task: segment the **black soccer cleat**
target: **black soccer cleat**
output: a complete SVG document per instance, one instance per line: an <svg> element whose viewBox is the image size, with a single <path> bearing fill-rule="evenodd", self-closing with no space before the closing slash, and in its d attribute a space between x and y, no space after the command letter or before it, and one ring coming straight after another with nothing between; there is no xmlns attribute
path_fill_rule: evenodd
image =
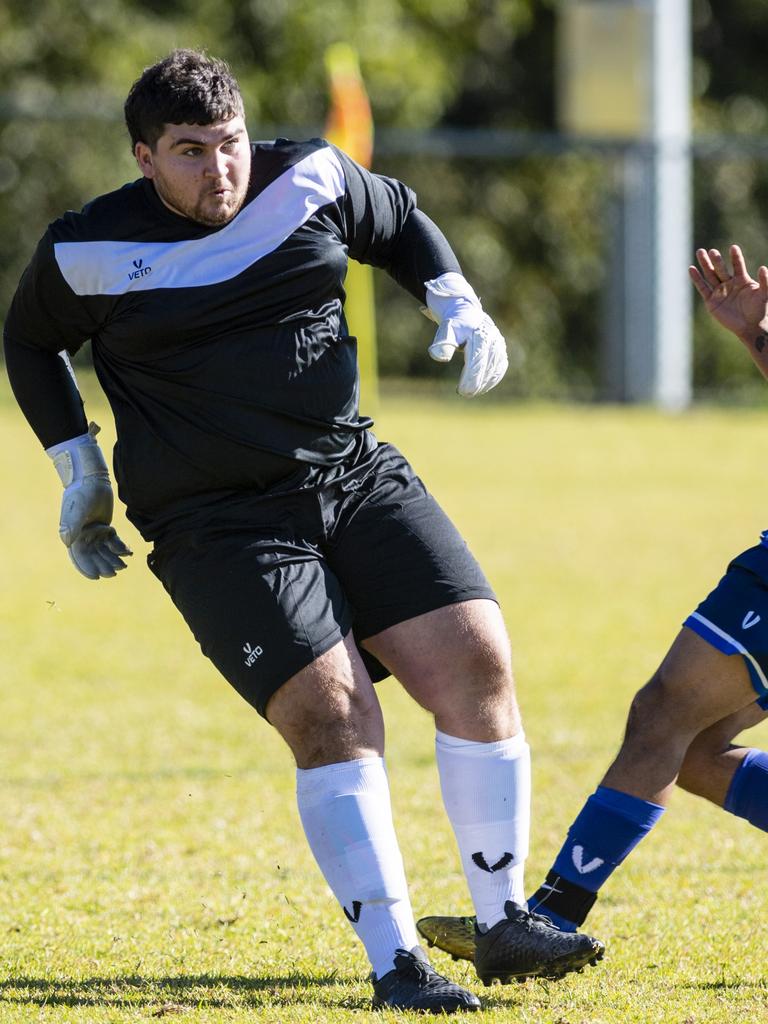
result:
<svg viewBox="0 0 768 1024"><path fill-rule="evenodd" d="M373 1007L426 1012L435 1014L474 1011L480 1009L480 1001L473 993L453 983L435 971L422 948L417 946L410 952L398 948L394 959L395 967L379 979L371 975L374 990Z"/></svg>
<svg viewBox="0 0 768 1024"><path fill-rule="evenodd" d="M506 919L495 924L488 932L475 934L475 965L478 976L486 986L495 981L505 984L514 981L523 981L530 977L555 980L572 971L580 971L588 964L594 965L604 957L605 945L598 940L579 932L564 932L555 927L548 918L529 912L512 901L506 901L505 906Z"/></svg>
<svg viewBox="0 0 768 1024"><path fill-rule="evenodd" d="M432 916L419 919L416 923L417 930L426 941L429 947L435 947L449 954L455 960L465 959L474 962L475 952L476 918L472 916L463 917Z"/></svg>

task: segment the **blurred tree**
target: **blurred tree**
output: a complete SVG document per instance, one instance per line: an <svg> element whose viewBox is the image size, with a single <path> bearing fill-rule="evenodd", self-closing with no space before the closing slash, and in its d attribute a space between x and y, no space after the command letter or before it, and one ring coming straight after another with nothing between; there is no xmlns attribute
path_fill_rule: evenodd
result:
<svg viewBox="0 0 768 1024"><path fill-rule="evenodd" d="M124 95L139 71L175 46L203 47L229 60L242 85L253 136L320 134L329 103L322 56L328 44L344 39L357 49L378 127L426 132L437 127L554 132L554 45L558 0L323 0L99 0L5 0L0 6L0 310L4 309L37 237L52 217L136 176L120 114ZM500 394L596 395L598 317L606 248L611 243L605 217L613 185L610 161L598 155L530 156L485 162L469 151L460 159L408 155L383 157L374 151L374 169L400 177L417 190L421 207L435 218L454 244L465 271L512 342L513 369ZM763 134L768 122L768 71L762 67L762 7L751 0L693 0L695 124L701 133ZM768 179L767 162L725 151L698 160L695 184L695 237L708 245L741 240L754 263L763 257ZM416 314L414 301L384 280L377 291L382 369L387 373L456 375L426 358L430 326ZM740 385L754 377L747 360L696 310L696 381L699 388Z"/></svg>

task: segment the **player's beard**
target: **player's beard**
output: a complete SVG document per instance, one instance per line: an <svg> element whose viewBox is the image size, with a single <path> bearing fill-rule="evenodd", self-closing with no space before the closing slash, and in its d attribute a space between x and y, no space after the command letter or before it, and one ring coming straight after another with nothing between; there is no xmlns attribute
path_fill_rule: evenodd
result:
<svg viewBox="0 0 768 1024"><path fill-rule="evenodd" d="M247 187L247 181L241 186L227 185L225 194L216 197L217 187L203 188L193 200L170 187L162 174L156 172L153 182L159 197L171 210L190 220L208 227L218 227L226 224L238 213L243 204Z"/></svg>

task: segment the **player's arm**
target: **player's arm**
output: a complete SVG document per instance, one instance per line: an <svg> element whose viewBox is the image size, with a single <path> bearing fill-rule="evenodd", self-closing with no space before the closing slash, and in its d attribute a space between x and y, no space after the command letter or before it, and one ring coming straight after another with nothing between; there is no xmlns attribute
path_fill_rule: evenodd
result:
<svg viewBox="0 0 768 1024"><path fill-rule="evenodd" d="M464 397L474 397L490 390L500 382L509 366L505 341L492 319L483 310L481 302L471 286L462 275L458 262L449 244L437 226L417 208L413 208L406 219L393 250L390 274L418 297L424 295L422 311L439 326L428 350L430 357L439 362L448 362L459 347L464 351L464 365L458 384L458 393Z"/></svg>
<svg viewBox="0 0 768 1024"><path fill-rule="evenodd" d="M346 177L349 201L349 253L357 260L381 267L423 304L423 312L439 326L428 353L436 361L448 362L459 347L464 351L464 365L457 389L463 397L473 397L484 393L498 384L506 371L508 363L504 339L490 317L484 312L479 298L463 276L457 259L448 241L434 222L417 208L414 195L405 185L392 179L370 174L341 153Z"/></svg>
<svg viewBox="0 0 768 1024"><path fill-rule="evenodd" d="M46 307L56 284L44 276L44 247L41 243L35 258L22 279L6 319L4 337L6 368L13 392L25 416L53 463L64 487L58 531L76 569L90 579L112 576L126 565L121 559L130 552L111 526L113 498L106 462L95 438L96 428L88 427L81 399L65 352L60 355L53 347L64 343L62 332L68 327L74 329L74 322L58 324ZM66 314L66 304L61 300L62 317Z"/></svg>
<svg viewBox="0 0 768 1024"><path fill-rule="evenodd" d="M689 266L689 274L694 285L704 301L707 311L723 326L735 334L744 345L761 373L768 379L768 267L759 266L757 281L748 272L742 251L738 245L731 245L730 252L732 271L727 265L720 252L715 249L697 249L696 254L698 266Z"/></svg>

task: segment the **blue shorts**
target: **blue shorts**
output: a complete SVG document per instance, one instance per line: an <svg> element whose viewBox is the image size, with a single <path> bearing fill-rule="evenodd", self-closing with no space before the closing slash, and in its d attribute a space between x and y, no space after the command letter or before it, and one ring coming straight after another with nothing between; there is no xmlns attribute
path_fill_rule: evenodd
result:
<svg viewBox="0 0 768 1024"><path fill-rule="evenodd" d="M730 562L725 574L716 587L683 624L726 655L740 654L746 663L759 706L768 710L768 547L759 545L745 551Z"/></svg>

